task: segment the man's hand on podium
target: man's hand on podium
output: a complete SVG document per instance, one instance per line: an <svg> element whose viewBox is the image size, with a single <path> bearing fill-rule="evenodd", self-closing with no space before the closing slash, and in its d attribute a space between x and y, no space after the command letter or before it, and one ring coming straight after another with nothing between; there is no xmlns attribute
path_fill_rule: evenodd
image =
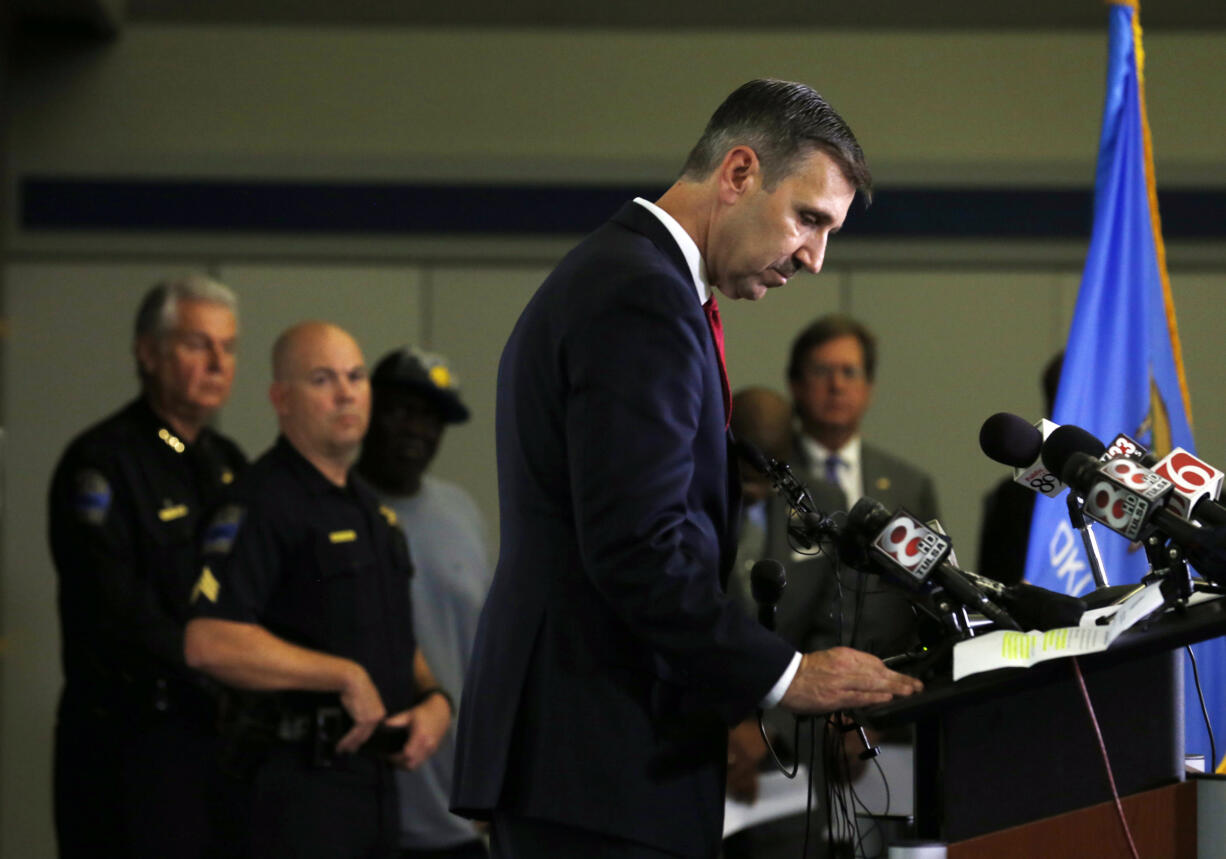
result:
<svg viewBox="0 0 1226 859"><path fill-rule="evenodd" d="M834 648L803 654L799 668L780 703L781 707L798 713L819 714L885 703L896 697L910 695L923 689L922 683L918 679L890 670L877 656L845 647Z"/></svg>

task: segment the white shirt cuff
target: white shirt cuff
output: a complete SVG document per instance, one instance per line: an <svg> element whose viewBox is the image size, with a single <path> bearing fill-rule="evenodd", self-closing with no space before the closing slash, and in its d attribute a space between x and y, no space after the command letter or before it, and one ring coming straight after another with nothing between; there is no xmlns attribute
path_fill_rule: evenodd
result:
<svg viewBox="0 0 1226 859"><path fill-rule="evenodd" d="M775 707L781 700L797 672L801 662L801 654L797 652L779 679L766 696L762 699L761 706L764 710Z"/></svg>

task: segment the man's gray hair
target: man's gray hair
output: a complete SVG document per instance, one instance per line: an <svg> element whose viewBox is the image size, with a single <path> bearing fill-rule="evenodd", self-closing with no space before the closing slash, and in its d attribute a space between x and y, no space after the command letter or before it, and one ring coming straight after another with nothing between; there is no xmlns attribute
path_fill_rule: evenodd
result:
<svg viewBox="0 0 1226 859"><path fill-rule="evenodd" d="M161 281L153 286L145 295L140 304L135 318L133 349L137 354L136 367L142 386L148 384L145 371L140 360L137 345L143 337L152 336L160 349L166 336L178 323L180 301L206 302L226 307L237 317L237 297L228 287L204 275L198 274L188 274L182 276Z"/></svg>
<svg viewBox="0 0 1226 859"><path fill-rule="evenodd" d="M134 335L136 339L151 335L160 340L178 323L178 305L180 301L190 301L205 302L224 306L237 316L237 297L228 287L202 274L189 274L159 282L146 293L137 311L134 328Z"/></svg>

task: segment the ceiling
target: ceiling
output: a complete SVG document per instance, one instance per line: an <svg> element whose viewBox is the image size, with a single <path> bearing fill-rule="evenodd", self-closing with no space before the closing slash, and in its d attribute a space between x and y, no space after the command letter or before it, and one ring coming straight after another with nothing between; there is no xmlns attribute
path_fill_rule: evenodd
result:
<svg viewBox="0 0 1226 859"><path fill-rule="evenodd" d="M756 0L751 4L722 4L704 0L616 0L612 2L586 2L571 0L449 0L440 3L415 0L16 0L15 6L22 21L115 33L127 22L220 25L517 27L758 29L767 28L976 29L1011 30L1103 28L1106 17L1104 0L1028 0L1018 3L985 2L981 0L942 0L926 3L909 0L871 0L867 2L801 3L796 0ZM1226 28L1226 2L1213 0L1155 0L1141 11L1145 29L1197 30Z"/></svg>

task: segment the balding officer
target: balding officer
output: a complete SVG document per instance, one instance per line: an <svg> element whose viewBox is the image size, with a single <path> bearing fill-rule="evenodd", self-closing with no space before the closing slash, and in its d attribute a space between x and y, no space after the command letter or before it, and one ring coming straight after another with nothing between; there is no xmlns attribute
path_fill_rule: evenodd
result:
<svg viewBox="0 0 1226 859"><path fill-rule="evenodd" d="M57 718L55 756L55 817L60 856L196 857L208 847L208 796L217 741L214 698L203 679L186 668L183 656L183 628L188 616L187 595L199 569L197 532L205 510L214 503L246 462L238 447L207 425L229 397L236 361L237 325L234 294L222 285L199 275L159 283L145 296L136 316L134 349L142 392L135 400L73 441L56 469L50 494L50 540L58 576L65 683Z"/></svg>
<svg viewBox="0 0 1226 859"><path fill-rule="evenodd" d="M276 692L272 744L254 767L251 815L252 851L256 856L337 857L394 856L399 828L391 763L415 769L435 751L453 715L450 697L438 687L414 639L408 584L411 568L405 541L390 510L379 505L372 490L351 471L370 417L370 386L362 353L352 337L332 324L309 321L287 330L274 345L271 397L282 433L275 446L253 465L236 492L236 503L219 509L206 533L204 565L191 597L198 616L187 625L187 661L226 683L248 690ZM367 741L390 728L407 728L408 740L378 753Z"/></svg>

